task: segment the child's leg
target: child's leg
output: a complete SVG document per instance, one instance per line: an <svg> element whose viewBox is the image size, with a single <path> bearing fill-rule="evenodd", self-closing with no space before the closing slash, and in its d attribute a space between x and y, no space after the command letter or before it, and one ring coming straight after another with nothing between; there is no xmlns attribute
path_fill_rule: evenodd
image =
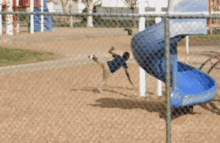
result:
<svg viewBox="0 0 220 143"><path fill-rule="evenodd" d="M101 66L103 70L103 78L101 82L99 84L97 88L99 92L102 92L103 91L103 87L105 87L108 79L111 73L107 64L108 63L101 63Z"/></svg>
<svg viewBox="0 0 220 143"><path fill-rule="evenodd" d="M99 62L97 57L94 55L89 55L88 58L91 59L97 63L101 65L101 62Z"/></svg>
<svg viewBox="0 0 220 143"><path fill-rule="evenodd" d="M89 55L88 58L92 59L94 61L102 67L103 71L104 72L105 68L105 64L101 62L99 62L97 57L94 55ZM104 73L103 74L104 77Z"/></svg>
<svg viewBox="0 0 220 143"><path fill-rule="evenodd" d="M103 88L106 84L107 80L109 77L110 73L111 73L107 64L107 62L103 63L98 61L98 58L94 55L89 55L89 58L93 60L102 67L103 71L103 76L102 80L99 84L97 88L98 92L100 92L100 94L103 90Z"/></svg>

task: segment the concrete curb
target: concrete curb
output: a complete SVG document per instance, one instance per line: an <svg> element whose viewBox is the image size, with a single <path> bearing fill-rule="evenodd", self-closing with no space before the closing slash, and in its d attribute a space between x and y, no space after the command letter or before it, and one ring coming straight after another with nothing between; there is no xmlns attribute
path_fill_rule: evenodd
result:
<svg viewBox="0 0 220 143"><path fill-rule="evenodd" d="M96 63L91 60L86 58L76 59L72 58L75 56L71 56L73 57L68 57L52 61L45 61L43 62L26 64L9 66L3 67L0 68L0 76L3 76L8 75L14 73L29 72L40 71L56 69L63 68L68 68L83 65L95 64ZM199 68L199 66L203 63L198 63L199 60L196 58L194 58L198 60L192 61L191 59L190 63L192 64L189 64L195 67L195 68ZM99 57L100 62L101 61L105 61L110 59L112 57L108 56ZM130 64L135 64L136 62L134 58L132 56L128 62ZM209 67L212 65L208 64L204 67ZM180 60L182 60L181 57Z"/></svg>

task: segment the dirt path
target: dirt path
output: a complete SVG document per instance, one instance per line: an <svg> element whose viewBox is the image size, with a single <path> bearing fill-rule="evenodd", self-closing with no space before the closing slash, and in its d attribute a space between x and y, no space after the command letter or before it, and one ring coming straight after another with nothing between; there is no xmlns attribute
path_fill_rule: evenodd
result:
<svg viewBox="0 0 220 143"><path fill-rule="evenodd" d="M65 29L53 32L54 36L59 38L46 39L39 39L35 36L41 36L40 33L29 37L29 35L20 35L20 40L12 40L12 43L0 43L0 46L7 46L10 48L16 48L29 49L56 53L62 56L58 60L32 64L0 68L0 129L0 141L6 143L85 143L140 143L147 142L162 143L166 141L166 126L165 115L166 107L164 101L164 97L158 98L156 94L157 90L157 80L148 74L147 98L143 99L139 97L139 67L132 57L129 61L129 71L135 87L133 89L127 80L123 70L119 70L114 76L110 78L103 94L95 94L93 91L102 77L102 72L100 67L87 58L88 54L96 54L103 60L111 58L107 53L108 49L112 46L116 46L116 52L131 51L130 46L131 37L129 37L122 31L118 30L119 34L111 29L105 30L100 29L103 33L108 32L117 34L106 37L96 37L76 38L69 36L71 33L65 33ZM190 142L197 143L218 143L220 140L220 122L219 124L220 116L220 101L218 97L214 102L217 109L207 104L207 107L195 106L194 110L196 114L190 114L172 117L172 141L178 143L186 143ZM195 47L191 47L191 62L196 62L193 64L200 64L208 55L199 56L199 53L207 53L208 51L219 50L214 46L209 48ZM211 74L220 84L219 69L214 69ZM185 57L185 50L184 46L180 44L179 53L183 62ZM84 33L82 29L75 29L72 32ZM59 39L61 33L68 35L63 39ZM46 37L53 33L44 33ZM40 41L35 41L34 37L38 39ZM91 33L96 31L92 29Z"/></svg>

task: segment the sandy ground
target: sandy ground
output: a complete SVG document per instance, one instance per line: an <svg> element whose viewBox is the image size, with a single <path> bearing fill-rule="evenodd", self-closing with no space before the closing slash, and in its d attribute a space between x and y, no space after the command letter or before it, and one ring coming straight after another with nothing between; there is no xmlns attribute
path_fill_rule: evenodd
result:
<svg viewBox="0 0 220 143"><path fill-rule="evenodd" d="M70 143L74 142L79 143L134 143L161 143L166 142L166 133L165 106L164 97L159 98L156 94L157 92L157 80L149 75L148 78L147 98L139 98L139 68L131 56L129 63L129 71L135 87L133 89L127 80L123 70L119 70L115 75L110 78L103 94L94 94L94 89L98 84L102 77L102 72L100 67L93 62L87 59L88 54L95 54L100 57L100 61L112 58L106 53L111 46L115 46L116 52L121 53L126 50L130 52L130 43L131 37L127 36L123 29L55 29L55 32L38 33L31 35L26 33L22 33L18 36L12 37L0 37L0 46L11 48L16 48L29 49L41 51L52 52L58 55L58 61L66 60L63 62L57 62L53 66L48 64L40 70L26 70L9 74L0 77L0 141L6 143ZM220 109L220 99L218 96L213 102L214 106L195 106L194 109L195 114L178 115L172 116L172 139L174 143L186 143L190 142L197 143L218 143L220 140ZM206 49L204 45L195 45L201 41L193 40L191 49L190 63L197 67L215 51L219 51L218 45L215 44ZM186 62L186 52L183 41L179 46L180 61ZM219 69L215 68L211 73L218 83L220 82ZM48 66L52 67L56 66L60 68L49 68ZM207 71L208 67L202 70ZM81 65L75 64L81 62ZM66 64L65 68L61 67Z"/></svg>

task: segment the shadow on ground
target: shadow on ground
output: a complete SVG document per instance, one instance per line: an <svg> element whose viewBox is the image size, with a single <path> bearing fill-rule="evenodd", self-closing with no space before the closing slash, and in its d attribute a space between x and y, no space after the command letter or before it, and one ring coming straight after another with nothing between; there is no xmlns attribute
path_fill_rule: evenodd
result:
<svg viewBox="0 0 220 143"><path fill-rule="evenodd" d="M103 89L103 93L106 92L110 92L116 94L118 94L125 97L137 98L137 95L129 94L117 91L117 89L119 89L127 92L132 91L138 91L138 89L131 88L127 87L113 86L108 86ZM84 88L72 89L70 90L73 91L87 91L91 92L96 93L97 90L96 87L82 87ZM153 95L153 93L149 92L148 93L148 94Z"/></svg>
<svg viewBox="0 0 220 143"><path fill-rule="evenodd" d="M166 105L164 100L160 101L159 100L155 101L151 101L151 99L145 98L141 98L133 95L129 95L125 93L119 92L115 89L121 88L119 89L130 90L136 90L136 89L124 87L122 87L112 86L105 89L104 88L104 92L109 92L121 95L125 97L132 97L129 99L125 98L127 99L119 98L121 99L113 98L101 98L96 100L97 103L95 104L89 104L90 106L104 108L111 108L130 109L141 109L146 110L149 112L156 112L159 114L160 118L162 118L166 120ZM190 110L189 108L180 108L176 110L173 110L172 113L172 120L184 115L189 114L193 115L194 114L200 114ZM93 87L85 87L87 88L75 89L71 89L71 91L84 91L95 92L96 89ZM148 94L152 94L154 93L150 93Z"/></svg>
<svg viewBox="0 0 220 143"><path fill-rule="evenodd" d="M216 103L212 102L209 103L201 105L202 108L215 114L220 115L220 108L216 106ZM214 101L216 101L215 99Z"/></svg>
<svg viewBox="0 0 220 143"><path fill-rule="evenodd" d="M107 108L112 108L129 109L141 109L146 110L149 112L157 112L161 118L166 120L166 107L165 102L153 101L134 100L130 99L124 99L106 98L101 98L97 100L96 99L97 104L89 104L94 107ZM189 108L180 108L176 110L173 110L172 113L172 120L173 120L181 116L188 114L194 115L195 114L200 114L192 111L189 111Z"/></svg>

